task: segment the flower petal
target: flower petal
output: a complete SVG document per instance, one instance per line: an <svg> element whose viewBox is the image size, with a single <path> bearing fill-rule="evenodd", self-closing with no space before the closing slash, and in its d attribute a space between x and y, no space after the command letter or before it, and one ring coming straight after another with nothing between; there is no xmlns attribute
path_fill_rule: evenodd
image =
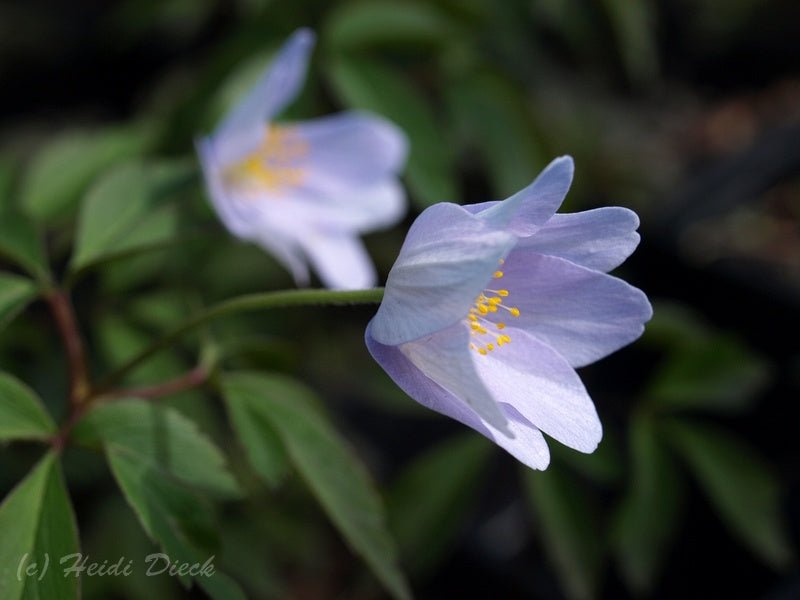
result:
<svg viewBox="0 0 800 600"><path fill-rule="evenodd" d="M472 409L425 375L405 357L398 347L380 344L371 335L372 322L367 327L365 338L368 349L373 357L401 389L423 406L454 419L472 428L496 443L529 467L542 470L549 465L549 453L546 442L540 431L523 418L517 411L505 404L499 405L504 411L513 437L509 437L482 420Z"/></svg>
<svg viewBox="0 0 800 600"><path fill-rule="evenodd" d="M520 236L528 236L534 233L551 218L562 203L571 184L574 171L574 164L571 156L562 156L552 161L532 183L524 189L503 201L495 204L483 203L477 215L495 228L506 228Z"/></svg>
<svg viewBox="0 0 800 600"><path fill-rule="evenodd" d="M374 267L362 243L358 238L348 234L321 232L309 230L295 238L305 252L324 285L329 288L338 289L361 289L371 287L375 285L377 278Z"/></svg>
<svg viewBox="0 0 800 600"><path fill-rule="evenodd" d="M557 351L574 367L587 365L630 343L642 334L645 324L652 316L652 310L646 296L638 289L615 277L579 266L562 258L541 255L527 248L516 248L507 256L504 268L503 285L510 293L506 304L519 308L521 314L508 324L528 331Z"/></svg>
<svg viewBox="0 0 800 600"><path fill-rule="evenodd" d="M477 296L489 281L499 262L518 239L507 232L492 230L457 204L441 203L427 208L412 225L397 260L388 277L385 296L373 321L372 332L378 342L394 345L407 342L447 328L465 317Z"/></svg>
<svg viewBox="0 0 800 600"><path fill-rule="evenodd" d="M384 119L362 112L348 112L294 124L291 129L304 143L309 152L304 161L304 170L312 186L333 189L340 185L346 188L373 184L399 172L405 163L408 151L408 143L405 134L394 124Z"/></svg>
<svg viewBox="0 0 800 600"><path fill-rule="evenodd" d="M293 230L279 220L270 219L270 212L266 210L262 200L246 197L240 197L235 191L224 185L221 175L221 167L218 162L213 143L208 137L197 142L197 148L212 206L228 230L238 238L256 243L273 256L289 270L298 285L307 285L309 280L309 272L301 249L291 236L283 232ZM272 211L272 218L286 211Z"/></svg>
<svg viewBox="0 0 800 600"><path fill-rule="evenodd" d="M224 119L212 135L220 147L220 154L225 163L232 162L257 146L263 135L264 125L286 106L299 92L304 81L311 51L315 41L315 35L311 30L304 28L296 30L285 43L258 82L248 94Z"/></svg>
<svg viewBox="0 0 800 600"><path fill-rule="evenodd" d="M344 189L330 189L320 188L314 194L312 189L306 186L301 190L292 190L289 197L282 199L289 205L297 218L320 229L347 232L366 232L384 228L395 224L403 218L407 208L406 196L402 185L395 178L386 178L385 180L368 186L356 186Z"/></svg>
<svg viewBox="0 0 800 600"><path fill-rule="evenodd" d="M426 338L400 345L400 350L412 364L430 379L434 381L461 401L467 404L482 420L510 436L505 416L478 376L474 366L472 354L478 354L469 350L470 338L469 331L465 325L460 323Z"/></svg>
<svg viewBox="0 0 800 600"><path fill-rule="evenodd" d="M251 240L256 235L258 222L255 205L251 203L240 201L224 183L221 174L223 168L219 160L216 147L211 138L205 138L195 142L212 206L230 232L239 238Z"/></svg>
<svg viewBox="0 0 800 600"><path fill-rule="evenodd" d="M547 255L557 256L591 269L607 272L619 266L635 249L639 242L639 235L636 231L639 225L639 219L633 211L619 207L607 207L570 214L556 214L533 235L521 240L519 246Z"/></svg>
<svg viewBox="0 0 800 600"><path fill-rule="evenodd" d="M288 269L298 286L307 286L310 280L309 271L304 255L299 245L296 241L279 231L262 228L250 238L274 257Z"/></svg>
<svg viewBox="0 0 800 600"><path fill-rule="evenodd" d="M477 355L475 366L482 380L493 396L516 408L523 417L549 436L570 447L583 452L592 452L597 446L602 437L602 427L593 403L574 369L554 350L522 330L509 327L508 334L512 341L485 355Z"/></svg>

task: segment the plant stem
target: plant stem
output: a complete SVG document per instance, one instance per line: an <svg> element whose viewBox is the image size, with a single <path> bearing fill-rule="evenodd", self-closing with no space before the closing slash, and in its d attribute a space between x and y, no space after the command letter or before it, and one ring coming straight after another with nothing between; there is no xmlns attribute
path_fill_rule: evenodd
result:
<svg viewBox="0 0 800 600"><path fill-rule="evenodd" d="M70 385L69 400L73 410L82 403L89 394L90 388L90 383L83 343L78 326L73 307L68 295L61 289L53 289L45 296L50 307L66 351L69 371Z"/></svg>
<svg viewBox="0 0 800 600"><path fill-rule="evenodd" d="M96 395L102 395L104 390L108 390L150 357L169 346L185 334L198 327L221 317L236 313L267 309L300 306L364 304L379 303L383 297L383 287L374 289L341 291L333 290L287 290L247 295L221 302L191 317L151 344L110 374L101 383Z"/></svg>
<svg viewBox="0 0 800 600"><path fill-rule="evenodd" d="M110 391L102 395L103 400L111 400L123 398L156 399L181 392L202 385L208 379L209 371L205 366L201 365L184 374L170 380L157 384L133 388L124 388Z"/></svg>

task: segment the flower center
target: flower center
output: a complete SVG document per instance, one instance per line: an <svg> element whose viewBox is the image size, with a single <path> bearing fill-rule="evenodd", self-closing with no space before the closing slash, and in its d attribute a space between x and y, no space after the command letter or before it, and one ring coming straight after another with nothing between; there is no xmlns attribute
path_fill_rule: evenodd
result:
<svg viewBox="0 0 800 600"><path fill-rule="evenodd" d="M307 156L309 149L308 143L291 127L274 125L267 125L262 142L256 150L226 170L225 177L229 183L246 187L256 191L264 191L277 192L300 185L304 181L305 172L300 163Z"/></svg>
<svg viewBox="0 0 800 600"><path fill-rule="evenodd" d="M471 331L472 341L469 349L476 351L481 355L485 355L499 347L511 342L510 336L502 332L506 327L505 322L493 320L500 314L500 308L515 318L520 316L520 311L518 307L509 306L505 303L510 295L508 289L484 289L476 299L467 316L467 320ZM505 273L501 270L496 270L492 279L499 280L503 278ZM500 265L505 263L501 258Z"/></svg>

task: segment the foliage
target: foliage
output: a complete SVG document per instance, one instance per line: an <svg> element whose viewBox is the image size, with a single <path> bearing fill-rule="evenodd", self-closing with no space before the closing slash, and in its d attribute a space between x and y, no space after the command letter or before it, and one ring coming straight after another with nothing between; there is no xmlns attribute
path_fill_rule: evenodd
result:
<svg viewBox="0 0 800 600"><path fill-rule="evenodd" d="M344 108L368 109L392 119L408 133L412 149L405 179L415 212L436 202L500 199L528 181L554 155L570 152L580 168L570 209L589 208L621 196L644 215L643 238L659 237L657 201L681 171L667 141L642 134L653 118L645 105L672 83L658 32L673 23L658 2L388 0L327 3L247 0L232 3L122 0L95 25L120 59L158 40L167 63L131 79L124 122L99 121L30 135L10 130L0 147L0 481L0 598L175 598L183 588L199 587L208 597L410 597L457 563L493 569L501 590L534 594L526 583L528 564L541 564L569 598L616 597L626 590L647 596L678 575L674 566L698 513L714 521L691 542L709 554L722 544L778 574L796 566L793 533L786 523L787 466L754 423L785 367L733 323L753 317L742 310L732 319L714 314L720 304L679 292L681 279L660 284L649 266L633 263L631 272L677 302L660 302L642 342L606 366L587 368L588 384L606 426L604 443L591 457L556 448L549 472L519 472L484 439L446 426L411 403L368 361L361 337L370 310L270 304L263 295L291 284L270 256L231 239L214 220L202 190L192 142L249 83L278 44L296 25L313 25L321 39L304 95L284 118L308 118ZM736 37L757 14L754 1L702 2L685 35L700 48L735 49ZM58 290L70 299L83 340L92 404L79 408L51 314ZM510 496L518 510L512 528L521 540L525 577L503 577L482 534ZM135 577L61 577L56 558L79 552L112 563L123 554L135 562ZM215 575L142 578L144 555L159 551L180 562L201 565L214 556ZM368 238L368 246L383 274L395 257L404 232L398 228ZM30 35L53 54L47 35Z"/></svg>

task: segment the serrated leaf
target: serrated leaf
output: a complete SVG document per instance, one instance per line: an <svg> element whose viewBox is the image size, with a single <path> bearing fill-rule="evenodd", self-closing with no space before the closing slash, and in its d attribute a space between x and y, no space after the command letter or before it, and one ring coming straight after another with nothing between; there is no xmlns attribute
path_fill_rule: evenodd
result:
<svg viewBox="0 0 800 600"><path fill-rule="evenodd" d="M684 421L672 420L667 430L675 448L687 462L697 481L720 516L734 534L764 561L775 567L785 567L792 558L792 552L780 511L780 493L777 479L766 462L753 449L731 434L717 427Z"/></svg>
<svg viewBox="0 0 800 600"><path fill-rule="evenodd" d="M327 72L334 88L344 103L353 108L370 110L392 120L408 134L411 148L407 167L408 181L413 194L413 200L420 209L437 202L455 201L457 193L454 179L451 153L444 135L427 100L407 79L381 63L367 58L341 55L332 61Z"/></svg>
<svg viewBox="0 0 800 600"><path fill-rule="evenodd" d="M212 516L209 508L204 502L174 481L170 476L147 461L142 461L138 455L130 450L113 444L106 447L106 455L112 472L129 504L137 516L142 526L151 538L159 543L172 562L201 566L211 564L214 572L209 575L200 574L193 579L213 600L245 600L244 594L238 585L226 575L214 567L214 550L215 536ZM157 564L153 562L150 567L157 570L163 566L162 561ZM189 584L187 577L180 577L185 586Z"/></svg>
<svg viewBox="0 0 800 600"><path fill-rule="evenodd" d="M78 580L73 576L64 576L60 559L78 552L78 539L74 516L58 463L52 453L48 453L34 468L26 478L12 490L0 507L0 598L11 600L43 598L55 598L66 600L78 598Z"/></svg>
<svg viewBox="0 0 800 600"><path fill-rule="evenodd" d="M335 49L357 49L385 45L405 45L417 48L421 46L440 46L457 31L454 23L433 5L416 2L382 0L377 2L352 2L341 5L329 15L324 33L326 41Z"/></svg>
<svg viewBox="0 0 800 600"><path fill-rule="evenodd" d="M29 387L8 373L0 372L0 440L29 439L45 439L56 433L56 425L46 411L41 401Z"/></svg>
<svg viewBox="0 0 800 600"><path fill-rule="evenodd" d="M49 280L48 266L43 244L40 235L32 221L23 215L7 210L0 212L0 254L24 269L38 280Z"/></svg>
<svg viewBox="0 0 800 600"><path fill-rule="evenodd" d="M244 448L250 463L257 473L271 486L278 486L283 480L289 471L289 458L280 438L267 419L262 418L259 410L254 410L247 399L234 395L228 395L225 400L232 426Z"/></svg>
<svg viewBox="0 0 800 600"><path fill-rule="evenodd" d="M481 154L488 171L497 198L507 197L529 184L544 165L543 152L537 143L535 134L522 91L515 88L507 81L492 73L480 73L448 86L446 93L451 111L470 138L476 151Z"/></svg>
<svg viewBox="0 0 800 600"><path fill-rule="evenodd" d="M550 558L566 595L570 598L583 600L595 597L601 571L602 549L600 542L602 538L592 507L586 494L574 481L556 467L551 466L547 471L537 472L524 469L522 475L530 504L537 517L545 550Z"/></svg>
<svg viewBox="0 0 800 600"><path fill-rule="evenodd" d="M624 577L630 587L641 594L652 590L670 543L678 531L677 523L684 492L681 479L672 460L660 439L651 416L638 415L631 421L630 436L631 474L626 494L616 514L613 537L614 551Z"/></svg>
<svg viewBox="0 0 800 600"><path fill-rule="evenodd" d="M396 562L394 545L385 525L382 503L366 471L325 417L315 407L317 402L312 392L300 384L286 377L269 374L238 373L224 376L221 381L223 394L227 402L246 403L252 412L256 412L272 426L282 441L292 462L330 517L357 554L363 558L386 588L395 598L411 598L408 585Z"/></svg>
<svg viewBox="0 0 800 600"><path fill-rule="evenodd" d="M80 197L95 177L113 164L142 152L149 142L149 132L139 127L130 127L91 132L65 132L56 137L38 153L25 173L21 193L21 206L35 219L47 222L66 215L73 209Z"/></svg>
<svg viewBox="0 0 800 600"><path fill-rule="evenodd" d="M0 272L0 329L17 316L27 305L31 301L37 296L38 292L36 285L30 279L7 273Z"/></svg>
<svg viewBox="0 0 800 600"><path fill-rule="evenodd" d="M686 346L672 353L660 367L649 384L645 397L655 406L671 409L710 409L725 412L740 412L750 406L768 379L769 371L767 364L736 340L730 337L717 336Z"/></svg>
<svg viewBox="0 0 800 600"><path fill-rule="evenodd" d="M75 247L70 267L73 272L83 269L96 262L163 245L174 237L177 226L177 214L174 206L164 203L171 193L191 176L191 169L185 163L150 164L130 162L118 166L108 172L93 185L82 203Z"/></svg>
<svg viewBox="0 0 800 600"><path fill-rule="evenodd" d="M131 451L142 461L155 465L187 484L222 497L238 497L241 493L240 487L228 470L224 456L206 435L200 431L196 424L173 409L141 400L123 399L96 407L85 416L74 429L72 436L75 441L93 447L111 444Z"/></svg>
<svg viewBox="0 0 800 600"><path fill-rule="evenodd" d="M452 544L467 513L477 500L477 493L488 459L492 453L492 446L485 438L471 433L445 441L417 458L403 470L391 488L387 498L387 511L390 529L394 534L406 565L414 572L428 571L434 567Z"/></svg>

